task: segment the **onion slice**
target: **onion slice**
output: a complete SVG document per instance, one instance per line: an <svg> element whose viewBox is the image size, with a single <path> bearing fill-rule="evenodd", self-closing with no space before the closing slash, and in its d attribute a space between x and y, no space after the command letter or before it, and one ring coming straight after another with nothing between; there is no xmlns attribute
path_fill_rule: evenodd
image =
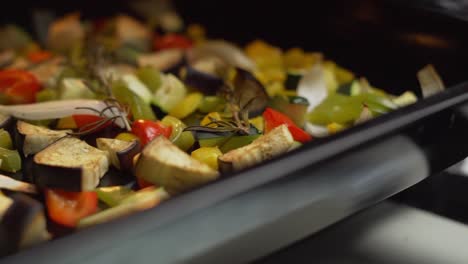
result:
<svg viewBox="0 0 468 264"><path fill-rule="evenodd" d="M417 76L422 92L424 98L433 95L442 91L446 88L440 76L435 69L433 65L430 64L425 66L425 67L418 71Z"/></svg>
<svg viewBox="0 0 468 264"><path fill-rule="evenodd" d="M97 114L110 106L104 101L88 99L77 99L75 100L61 100L44 102L31 104L9 105L0 105L0 113L12 116L19 119L28 120L41 120L61 118L73 115L86 114ZM107 117L126 116L127 114L114 108L108 109L102 114ZM120 127L125 128L125 123L121 118L117 118L114 123Z"/></svg>
<svg viewBox="0 0 468 264"><path fill-rule="evenodd" d="M214 40L212 41L208 41L204 43L189 50L187 55L190 62L198 60L205 57L217 57L221 59L231 66L243 69L249 71L255 70L255 64L241 49L234 45L225 41L219 40Z"/></svg>
<svg viewBox="0 0 468 264"><path fill-rule="evenodd" d="M297 89L297 94L305 98L309 101L308 112L312 111L316 107L328 96L328 92L324 74L324 70L322 64L320 63L313 66L309 71L304 74L299 82Z"/></svg>
<svg viewBox="0 0 468 264"><path fill-rule="evenodd" d="M29 183L24 182L16 180L10 177L3 175L0 174L0 189L5 189L13 191L17 191L21 192L34 194L38 193L36 186Z"/></svg>
<svg viewBox="0 0 468 264"><path fill-rule="evenodd" d="M313 124L309 122L306 122L305 126L305 130L314 137L319 138L328 136L330 134L328 128L324 126L318 125Z"/></svg>

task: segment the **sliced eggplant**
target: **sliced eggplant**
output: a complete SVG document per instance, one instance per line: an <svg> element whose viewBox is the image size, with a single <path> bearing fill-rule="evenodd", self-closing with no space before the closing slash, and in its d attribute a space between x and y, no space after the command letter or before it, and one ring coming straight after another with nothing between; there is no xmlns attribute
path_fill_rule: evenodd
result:
<svg viewBox="0 0 468 264"><path fill-rule="evenodd" d="M137 59L138 66L143 67L150 66L160 71L167 73L171 73L175 75L179 75L179 70L186 64L186 60L183 51L179 49L169 49L153 53L140 55Z"/></svg>
<svg viewBox="0 0 468 264"><path fill-rule="evenodd" d="M206 57L195 62L191 64L187 65L184 78L186 84L197 89L201 91L205 94L211 95L215 95L220 88L224 85L224 80L227 76L229 71L229 67L223 61L216 57Z"/></svg>
<svg viewBox="0 0 468 264"><path fill-rule="evenodd" d="M0 129L3 129L7 131L8 131L11 135L14 130L13 128L14 126L14 119L12 116L1 113L0 114Z"/></svg>
<svg viewBox="0 0 468 264"><path fill-rule="evenodd" d="M18 193L14 193L10 198L0 194L0 212L3 216L0 222L1 241L0 250L2 254L10 254L21 248L28 247L44 241L50 239L50 235L47 231L46 226L46 219L44 213L43 207L41 203L23 194Z"/></svg>
<svg viewBox="0 0 468 264"><path fill-rule="evenodd" d="M235 101L239 103L240 108L248 111L250 117L261 115L265 109L268 103L269 98L264 86L253 76L253 74L243 69L237 68L237 73L234 82L235 89L234 90L234 95Z"/></svg>
<svg viewBox="0 0 468 264"><path fill-rule="evenodd" d="M179 193L193 188L217 179L220 174L215 170L193 158L176 146L163 136L159 136L148 144L143 150L139 159L136 165L135 172L136 176L145 180L163 187L171 194Z"/></svg>
<svg viewBox="0 0 468 264"><path fill-rule="evenodd" d="M229 172L236 171L247 168L286 152L293 146L294 140L286 125L282 125L275 128L265 135L257 139L248 145L231 151L219 157L218 162L221 172Z"/></svg>
<svg viewBox="0 0 468 264"><path fill-rule="evenodd" d="M66 137L59 140L36 154L33 160L34 162L32 170L34 181L39 188L57 188L70 191L86 191L93 190L99 183L99 181L107 171L109 167L109 163L107 153L95 148L76 138Z"/></svg>
<svg viewBox="0 0 468 264"><path fill-rule="evenodd" d="M138 140L134 140L130 142L117 139L105 138L99 138L96 140L98 149L102 150L107 152L110 161L112 165L121 170L128 173L132 173L133 169L133 160L136 155L141 152L141 145Z"/></svg>
<svg viewBox="0 0 468 264"><path fill-rule="evenodd" d="M163 201L169 198L169 194L162 188L148 187L137 192L128 194L126 197L115 206L92 215L80 220L78 227L82 228L94 225L105 223L122 217L152 208L156 206Z"/></svg>
<svg viewBox="0 0 468 264"><path fill-rule="evenodd" d="M55 130L51 130L45 127L37 126L21 121L17 121L16 126L16 137L15 139L17 148L22 151L24 156L27 156L38 152L45 148L59 139L65 137L70 130L63 130L59 131Z"/></svg>

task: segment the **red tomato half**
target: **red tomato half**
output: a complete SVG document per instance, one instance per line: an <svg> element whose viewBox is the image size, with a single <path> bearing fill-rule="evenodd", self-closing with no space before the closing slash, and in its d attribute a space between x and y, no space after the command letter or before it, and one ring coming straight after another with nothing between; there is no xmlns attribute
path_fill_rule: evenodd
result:
<svg viewBox="0 0 468 264"><path fill-rule="evenodd" d="M22 70L12 69L0 71L0 87L1 103L6 104L24 104L31 103L35 102L36 97L36 93L40 90L40 84L36 77L32 74L26 71Z"/></svg>
<svg viewBox="0 0 468 264"><path fill-rule="evenodd" d="M132 125L132 133L136 135L141 141L142 145L146 145L148 143L156 137L162 135L169 139L172 131L172 127L168 127L158 121L144 120L135 120Z"/></svg>
<svg viewBox="0 0 468 264"><path fill-rule="evenodd" d="M75 227L80 219L81 219L96 212L98 204L98 197L96 192L71 192L49 189L45 191L46 204L49 217L55 222L68 227Z"/></svg>
<svg viewBox="0 0 468 264"><path fill-rule="evenodd" d="M302 129L296 126L294 122L287 116L280 112L276 111L271 108L266 108L263 115L265 122L265 132L267 133L273 129L283 124L287 126L291 134L295 140L304 143L309 141L312 139L311 135L306 132Z"/></svg>

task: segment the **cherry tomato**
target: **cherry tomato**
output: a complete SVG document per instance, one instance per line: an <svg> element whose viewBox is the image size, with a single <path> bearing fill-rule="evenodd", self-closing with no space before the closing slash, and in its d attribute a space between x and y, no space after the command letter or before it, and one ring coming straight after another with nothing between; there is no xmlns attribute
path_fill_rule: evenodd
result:
<svg viewBox="0 0 468 264"><path fill-rule="evenodd" d="M47 51L39 50L41 51L37 51L29 52L27 55L28 60L34 63L39 63L47 60L51 58L53 55L51 52Z"/></svg>
<svg viewBox="0 0 468 264"><path fill-rule="evenodd" d="M59 190L47 189L45 193L46 204L49 217L55 222L64 226L71 227L75 227L79 221L81 219L96 212L98 207L98 197L96 192L71 192Z"/></svg>
<svg viewBox="0 0 468 264"><path fill-rule="evenodd" d="M295 140L304 143L309 141L312 139L311 135L306 132L302 129L296 126L294 122L287 116L281 113L270 108L268 108L264 111L263 115L265 122L265 131L266 133L270 131L274 128L283 124L287 126L291 134Z"/></svg>
<svg viewBox="0 0 468 264"><path fill-rule="evenodd" d="M187 49L191 48L193 44L191 40L184 36L177 34L167 34L169 35L161 36L156 36L154 42L154 50L175 49Z"/></svg>
<svg viewBox="0 0 468 264"><path fill-rule="evenodd" d="M32 74L26 71L22 70L12 69L0 71L0 93L2 101L0 103L7 104L24 104L31 103L35 102L37 92L40 90L40 84L36 77Z"/></svg>
<svg viewBox="0 0 468 264"><path fill-rule="evenodd" d="M165 125L158 121L144 120L135 120L132 125L132 133L136 135L141 141L142 145L146 145L148 143L156 137L162 135L169 139L172 131L172 127L165 126Z"/></svg>

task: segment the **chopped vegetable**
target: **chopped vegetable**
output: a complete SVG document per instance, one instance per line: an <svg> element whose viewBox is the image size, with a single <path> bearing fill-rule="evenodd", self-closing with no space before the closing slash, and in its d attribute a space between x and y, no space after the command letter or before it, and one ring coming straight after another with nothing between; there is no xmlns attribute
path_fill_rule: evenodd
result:
<svg viewBox="0 0 468 264"><path fill-rule="evenodd" d="M283 114L268 107L263 114L265 122L265 132L267 133L277 127L281 125L286 125L292 135L295 140L300 142L305 143L311 140L313 138L309 134L300 128L296 126L290 118Z"/></svg>
<svg viewBox="0 0 468 264"><path fill-rule="evenodd" d="M0 102L3 104L22 104L31 103L35 102L36 94L40 89L40 85L38 81L35 76L30 73L26 71L20 70L2 70L0 73Z"/></svg>
<svg viewBox="0 0 468 264"><path fill-rule="evenodd" d="M55 222L68 227L76 227L80 219L97 212L98 197L96 192L69 192L51 189L47 189L45 192L45 198L49 217Z"/></svg>
<svg viewBox="0 0 468 264"><path fill-rule="evenodd" d="M212 168L216 170L218 170L218 157L222 155L222 153L219 149L219 148L215 146L216 147L203 147L199 148L191 153L191 156L196 159L206 164Z"/></svg>
<svg viewBox="0 0 468 264"><path fill-rule="evenodd" d="M159 122L155 122L150 120L136 120L132 125L132 133L136 135L140 140L143 146L147 144L155 138L161 135L167 138L171 136L172 127L166 127L163 123Z"/></svg>
<svg viewBox="0 0 468 264"><path fill-rule="evenodd" d="M433 65L427 65L417 73L417 77L420 84L423 95L423 97L427 97L433 95L442 91L446 88L441 78L435 69Z"/></svg>
<svg viewBox="0 0 468 264"><path fill-rule="evenodd" d="M197 110L203 99L203 95L201 93L195 92L189 94L172 109L168 114L177 118L182 119L188 116Z"/></svg>
<svg viewBox="0 0 468 264"><path fill-rule="evenodd" d="M8 149L12 149L13 147L13 145L11 137L9 132L1 128L0 129L0 147L3 148Z"/></svg>
<svg viewBox="0 0 468 264"><path fill-rule="evenodd" d="M191 40L182 35L176 34L169 34L164 36L156 37L154 41L154 48L155 50L176 49L187 49L191 48L193 44Z"/></svg>

